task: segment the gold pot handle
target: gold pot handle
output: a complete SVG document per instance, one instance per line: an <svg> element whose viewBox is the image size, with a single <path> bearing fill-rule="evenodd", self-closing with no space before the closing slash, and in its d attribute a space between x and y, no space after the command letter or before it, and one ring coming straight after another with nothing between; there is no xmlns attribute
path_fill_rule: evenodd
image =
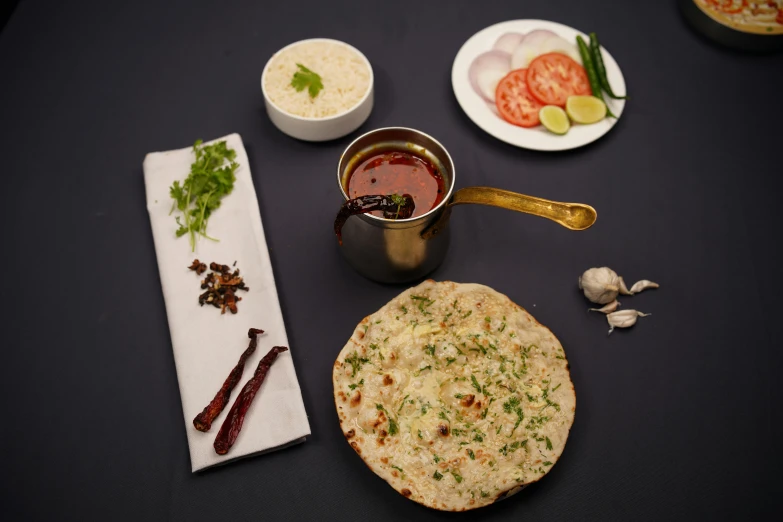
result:
<svg viewBox="0 0 783 522"><path fill-rule="evenodd" d="M479 204L498 207L530 214L549 219L571 230L585 230L594 224L597 218L597 214L594 208L586 204L557 202L500 189L489 187L465 187L454 193L451 200L439 218L429 227L422 232L422 238L427 239L436 235L446 226L453 206L463 204Z"/></svg>

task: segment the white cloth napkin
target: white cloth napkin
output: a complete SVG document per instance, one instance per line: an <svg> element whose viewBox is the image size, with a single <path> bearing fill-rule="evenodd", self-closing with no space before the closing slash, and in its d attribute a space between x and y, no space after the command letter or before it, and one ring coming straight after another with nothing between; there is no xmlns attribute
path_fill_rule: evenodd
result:
<svg viewBox="0 0 783 522"><path fill-rule="evenodd" d="M175 361L193 472L239 458L304 441L310 430L290 351L280 354L267 375L248 412L236 443L224 457L215 453L213 446L215 437L240 390L253 374L260 359L274 346L288 343L247 156L240 135L232 134L214 141L226 140L228 147L235 150L238 164L233 192L225 198L209 220L207 233L220 241L216 242L200 238L193 253L187 237L175 238L176 224L168 189L175 180L184 181L195 158L191 148L147 154L143 163L147 200ZM199 306L200 282L203 277L188 269L195 257L208 265L213 261L231 266L236 261L249 291L236 293L243 298L238 304L239 313L221 315L219 309L209 305ZM242 378L232 392L229 403L207 433L197 431L191 422L214 397L248 345L247 330L252 327L264 330L255 353L247 360Z"/></svg>

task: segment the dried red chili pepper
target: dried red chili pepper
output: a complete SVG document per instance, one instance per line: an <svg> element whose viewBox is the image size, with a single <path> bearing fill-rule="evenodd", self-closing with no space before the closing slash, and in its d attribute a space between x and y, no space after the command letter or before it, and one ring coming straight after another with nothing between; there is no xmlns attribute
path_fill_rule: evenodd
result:
<svg viewBox="0 0 783 522"><path fill-rule="evenodd" d="M235 442L240 432L247 412L256 394L260 388L271 366L279 354L289 349L283 346L275 346L261 360L253 376L245 385L232 406L215 439L214 447L217 454L224 455L228 452Z"/></svg>
<svg viewBox="0 0 783 522"><path fill-rule="evenodd" d="M407 194L400 195L394 194L392 195L367 195L348 200L343 203L336 217L334 225L334 231L338 238L339 244L342 245L342 238L341 231L343 226L349 217L353 215L367 213L374 211L383 211L383 217L387 219L406 219L411 217L415 209L414 201L411 195Z"/></svg>
<svg viewBox="0 0 783 522"><path fill-rule="evenodd" d="M263 330L252 328L248 332L248 337L251 339L248 347L242 354L237 364L232 370L220 389L213 399L203 411L194 418L193 423L196 429L203 432L208 432L214 420L222 411L228 402L231 392L239 381L242 375L246 361L254 352L257 346L257 336L264 333Z"/></svg>

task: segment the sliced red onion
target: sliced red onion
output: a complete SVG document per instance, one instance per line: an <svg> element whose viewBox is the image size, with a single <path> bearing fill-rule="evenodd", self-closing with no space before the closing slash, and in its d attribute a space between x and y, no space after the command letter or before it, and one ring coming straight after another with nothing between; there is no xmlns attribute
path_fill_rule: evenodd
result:
<svg viewBox="0 0 783 522"><path fill-rule="evenodd" d="M506 52L511 54L520 43L525 36L524 34L520 33L506 33L501 35L495 43L492 49Z"/></svg>
<svg viewBox="0 0 783 522"><path fill-rule="evenodd" d="M570 42L558 36L553 36L543 41L539 48L539 55L543 54L552 53L552 52L564 54L572 58L578 63L582 63L580 55L577 46L575 42Z"/></svg>
<svg viewBox="0 0 783 522"><path fill-rule="evenodd" d="M511 62L511 66L512 70L528 67L529 63L536 57L541 54L540 49L541 45L549 38L558 36L554 32L547 30L534 30L526 35L512 53Z"/></svg>
<svg viewBox="0 0 783 522"><path fill-rule="evenodd" d="M499 81L511 70L510 64L511 54L501 51L493 50L481 54L475 58L471 64L468 72L471 85L476 93L488 102L494 103L495 99L495 90Z"/></svg>

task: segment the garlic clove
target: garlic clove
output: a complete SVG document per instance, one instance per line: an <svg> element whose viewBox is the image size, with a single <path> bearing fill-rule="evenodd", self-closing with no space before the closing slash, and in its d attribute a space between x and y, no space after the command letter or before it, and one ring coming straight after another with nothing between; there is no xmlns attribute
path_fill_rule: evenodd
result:
<svg viewBox="0 0 783 522"><path fill-rule="evenodd" d="M607 314L613 312L618 308L621 303L615 299L615 300L607 304L601 308L591 308L587 311L592 311L601 312Z"/></svg>
<svg viewBox="0 0 783 522"><path fill-rule="evenodd" d="M629 290L627 288L622 277L618 277L619 281L619 293L623 295L633 295L634 292L633 289Z"/></svg>
<svg viewBox="0 0 783 522"><path fill-rule="evenodd" d="M660 285L654 282L647 280L638 281L631 287L630 291L632 294L641 292L646 289L653 288L659 288Z"/></svg>
<svg viewBox="0 0 783 522"><path fill-rule="evenodd" d="M644 317L652 314L647 314L634 310L621 310L607 314L607 320L610 326L608 334L612 333L615 327L620 328L626 328L632 326L636 323L638 317Z"/></svg>

